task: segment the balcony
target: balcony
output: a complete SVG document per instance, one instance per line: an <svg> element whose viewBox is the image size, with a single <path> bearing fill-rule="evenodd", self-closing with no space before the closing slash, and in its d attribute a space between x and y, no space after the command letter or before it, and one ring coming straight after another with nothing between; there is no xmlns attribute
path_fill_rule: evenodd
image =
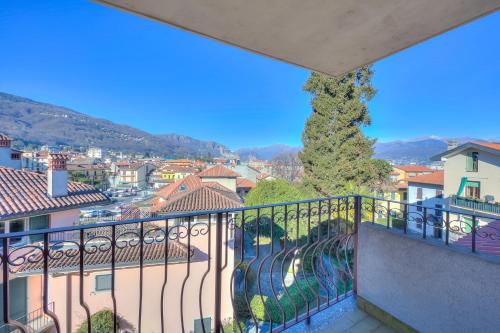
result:
<svg viewBox="0 0 500 333"><path fill-rule="evenodd" d="M500 229L497 221L472 213L466 218L454 211L376 198L353 195L217 211L192 212L173 215L149 215L131 216L126 220L1 235L2 301L3 313L10 314L20 294L12 287L22 279L26 282L26 309L40 308L40 318L46 318L52 332L301 332L305 330L321 332L369 331L494 332L497 328L497 311L500 292L494 283L500 271ZM12 330L31 333L30 322L6 314L3 321ZM42 242L20 245L10 244L10 239L38 234ZM466 315L468 307L476 309L475 316Z"/></svg>
<svg viewBox="0 0 500 333"><path fill-rule="evenodd" d="M482 200L471 198L456 196L450 196L450 205L470 210L477 211L485 213L490 213L500 215L500 203L490 203Z"/></svg>

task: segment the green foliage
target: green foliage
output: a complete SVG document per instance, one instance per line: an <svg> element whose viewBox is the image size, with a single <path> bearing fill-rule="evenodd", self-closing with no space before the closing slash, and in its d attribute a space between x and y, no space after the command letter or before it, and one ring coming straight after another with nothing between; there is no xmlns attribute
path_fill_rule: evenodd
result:
<svg viewBox="0 0 500 333"><path fill-rule="evenodd" d="M222 322L223 328L223 332L226 333L238 333L242 331L245 332L246 330L246 326L244 321L240 320L239 322L235 320L231 319L227 319Z"/></svg>
<svg viewBox="0 0 500 333"><path fill-rule="evenodd" d="M246 278L246 289L249 290L254 286L256 279L256 275L254 271L255 270L249 269ZM247 262L241 262L238 266L238 267L243 277L245 272L246 271L248 266L249 266Z"/></svg>
<svg viewBox="0 0 500 333"><path fill-rule="evenodd" d="M356 186L365 185L372 186L388 176L391 167L385 161L372 159L374 140L368 139L363 133L361 127L370 125L370 118L366 102L374 96L376 90L371 86L372 71L370 67L363 67L338 77L330 77L326 75L313 72L304 86L304 90L310 93L312 97L311 103L313 111L306 124L302 137L304 149L299 155L304 167L304 184L320 196L330 196L344 193L346 184L352 183Z"/></svg>
<svg viewBox="0 0 500 333"><path fill-rule="evenodd" d="M92 332L99 333L106 333L113 332L113 313L110 309L105 309L94 313L91 317L91 322ZM88 324L87 320L82 323L80 327L77 329L77 333L88 333Z"/></svg>
<svg viewBox="0 0 500 333"><path fill-rule="evenodd" d="M274 297L263 296L255 295L250 302L251 309L254 315L258 320L265 321L271 320L278 323L283 322L283 313L285 316L285 321L292 319L295 315L295 306L299 315L306 305L316 299L316 295L313 291L317 292L319 289L319 285L317 281L313 279L307 280L299 280L287 288L289 296L285 293L279 298L279 304L281 304L282 309L279 307L278 302Z"/></svg>
<svg viewBox="0 0 500 333"><path fill-rule="evenodd" d="M287 202L299 201L304 199L304 195L299 190L296 186L285 180L281 179L276 180L262 181L257 184L257 187L250 191L246 198L245 203L246 206L255 206ZM259 235L264 236L271 236L276 239L284 236L284 217L285 210L284 206L274 207L274 226L273 235L271 235L271 223L273 216L271 208L260 209L260 226ZM245 222L254 227L247 228L251 232L255 232L256 226L257 210L250 210L245 212ZM288 235L296 235L297 223L289 223L287 229ZM290 206L289 209L295 209L295 206Z"/></svg>
<svg viewBox="0 0 500 333"><path fill-rule="evenodd" d="M260 181L255 188L250 191L246 197L245 202L245 206L254 206L274 203L278 203L302 200L304 197L297 187L285 180L281 179Z"/></svg>

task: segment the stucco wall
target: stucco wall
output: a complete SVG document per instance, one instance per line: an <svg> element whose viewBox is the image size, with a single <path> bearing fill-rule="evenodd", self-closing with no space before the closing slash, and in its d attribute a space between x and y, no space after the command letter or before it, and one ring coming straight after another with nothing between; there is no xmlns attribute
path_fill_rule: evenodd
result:
<svg viewBox="0 0 500 333"><path fill-rule="evenodd" d="M446 196L452 195L456 195L459 188L462 177L466 177L471 181L480 181L480 192L481 197L488 195L494 195L495 201L500 202L500 157L494 155L487 152L476 150L478 149L468 149L460 154L453 156L446 161L444 167L444 191ZM466 154L473 151L477 151L479 153L478 158L478 172L470 172L466 171Z"/></svg>
<svg viewBox="0 0 500 333"><path fill-rule="evenodd" d="M184 302L183 306L185 329L187 333L193 330L193 320L200 318L199 309L199 299L200 283L208 267L207 255L209 234L211 238L211 252L212 258L209 272L204 281L202 296L203 316L212 318L212 326L214 325L215 265L215 227L213 223L209 233L191 238L191 245L197 249L192 259L189 275L184 290ZM70 325L73 332L85 319L85 313L79 302L79 277L77 272L70 274L51 274L49 280L49 302L55 302L55 312L59 319L62 331L67 332L66 328ZM143 275L142 332L161 332L160 311L161 292L164 279L165 269L163 265L145 266ZM116 292L117 309L120 316L137 329L139 308L139 268L135 267L116 269ZM183 282L187 275L187 263L173 263L168 265L168 281L166 286L164 298L166 331L181 332L181 291ZM87 272L84 276L84 300L93 313L105 308L112 309L111 291L105 291L95 292L95 276L101 274L110 274L109 267L98 271ZM230 297L230 280L234 259L232 247L229 245L226 253L224 242L223 247L222 265L227 257L228 266L222 272L222 319L232 317L233 312ZM30 291L33 300L30 304L33 308L41 307L41 300L33 287ZM32 286L40 279L40 275L30 276ZM71 322L68 322L67 313L71 313Z"/></svg>
<svg viewBox="0 0 500 333"><path fill-rule="evenodd" d="M500 288L498 288L498 278L500 274L500 262L452 249L437 242L426 241L395 233L376 225L362 223L359 229L358 270L358 294L372 303L421 332L451 332L455 333L486 332L498 332L498 310L500 306Z"/></svg>
<svg viewBox="0 0 500 333"><path fill-rule="evenodd" d="M75 223L79 222L80 210L81 209L70 209L72 210L68 210L57 212L51 213L50 216L50 227L52 228L72 226L76 224Z"/></svg>
<svg viewBox="0 0 500 333"><path fill-rule="evenodd" d="M236 192L236 178L232 178L212 177L214 178L208 177L203 177L202 180L202 182L216 182L224 186L232 191Z"/></svg>

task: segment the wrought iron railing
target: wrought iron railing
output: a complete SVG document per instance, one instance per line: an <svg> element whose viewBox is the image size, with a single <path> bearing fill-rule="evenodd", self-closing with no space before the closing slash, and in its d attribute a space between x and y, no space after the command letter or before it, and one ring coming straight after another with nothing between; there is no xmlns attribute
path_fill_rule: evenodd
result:
<svg viewBox="0 0 500 333"><path fill-rule="evenodd" d="M381 224L390 229L398 230L404 233L416 234L425 239L432 239L441 241L446 245L462 246L473 252L480 252L500 256L500 220L487 215L446 208L394 201L371 197L362 197L362 220L370 221L374 224Z"/></svg>
<svg viewBox="0 0 500 333"><path fill-rule="evenodd" d="M43 308L38 308L22 316L15 319L16 321L25 325L29 328L29 332L35 333L40 332L49 328L53 323L51 318L44 313ZM19 332L19 330L16 330L9 327L9 325L4 324L0 326L0 332L4 333L11 332ZM48 307L49 311L54 311L54 302L49 302Z"/></svg>
<svg viewBox="0 0 500 333"><path fill-rule="evenodd" d="M491 203L484 201L476 199L457 196L450 196L450 204L454 206L460 207L472 210L496 214L500 215L500 203Z"/></svg>
<svg viewBox="0 0 500 333"><path fill-rule="evenodd" d="M147 332L281 332L294 325L308 320L315 314L356 292L356 264L357 230L361 220L381 224L385 227L440 240L447 245L454 243L469 247L473 251L484 251L483 240L498 240L500 232L481 216L472 215L470 221L452 211L375 198L353 195L234 209L149 216L136 219L0 235L4 323L22 332L30 332L26 324L9 317L13 297L9 287L11 279L27 278L30 308L37 302L54 324L54 330L58 332L126 331ZM11 238L39 235L42 242L19 246L9 244ZM64 304L50 308L51 302Z"/></svg>

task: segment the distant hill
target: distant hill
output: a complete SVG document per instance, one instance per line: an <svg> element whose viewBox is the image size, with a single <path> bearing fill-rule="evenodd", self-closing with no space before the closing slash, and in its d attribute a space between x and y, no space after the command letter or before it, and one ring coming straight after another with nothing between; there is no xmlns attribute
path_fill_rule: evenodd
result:
<svg viewBox="0 0 500 333"><path fill-rule="evenodd" d="M460 144L470 141L487 141L485 140L465 137L457 138L449 138L427 137L404 141L377 142L375 146L375 157L392 161L399 164L411 163L424 164L428 164L431 162L430 158L435 155L447 150L448 146L448 140L453 140Z"/></svg>
<svg viewBox="0 0 500 333"><path fill-rule="evenodd" d="M79 112L63 107L35 101L26 98L0 92L0 133L3 133L24 144L59 146L83 147L94 146L118 151L131 152L146 152L175 157L204 157L208 155L219 156L221 151L228 148L216 142L199 140L186 136L175 134L154 135L144 131L131 127L114 123L110 121L89 116Z"/></svg>
<svg viewBox="0 0 500 333"><path fill-rule="evenodd" d="M403 141L377 142L375 146L375 152L374 157L391 161L398 164L416 163L419 164L431 164L430 158L435 155L447 150L448 146L448 140L454 140L461 144L470 141L488 141L479 139L465 137L459 138L440 138L432 136ZM244 161L254 158L270 160L281 154L291 152L295 153L300 151L302 147L283 145L280 144L263 147L247 148L243 148L236 151Z"/></svg>
<svg viewBox="0 0 500 333"><path fill-rule="evenodd" d="M270 160L279 155L285 153L297 153L303 148L301 147L292 146L281 144L272 145L263 147L243 148L237 150L236 153L239 154L241 160L246 161L251 159Z"/></svg>

